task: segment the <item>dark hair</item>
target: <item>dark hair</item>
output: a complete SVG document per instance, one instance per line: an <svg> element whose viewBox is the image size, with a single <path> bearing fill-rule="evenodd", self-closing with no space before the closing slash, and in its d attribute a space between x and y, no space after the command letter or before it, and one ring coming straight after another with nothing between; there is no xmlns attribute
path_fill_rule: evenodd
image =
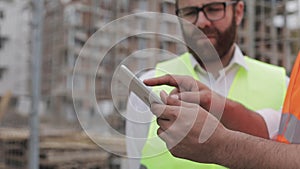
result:
<svg viewBox="0 0 300 169"><path fill-rule="evenodd" d="M175 0L175 8L177 11L178 7L178 0ZM238 2L242 0L234 0Z"/></svg>

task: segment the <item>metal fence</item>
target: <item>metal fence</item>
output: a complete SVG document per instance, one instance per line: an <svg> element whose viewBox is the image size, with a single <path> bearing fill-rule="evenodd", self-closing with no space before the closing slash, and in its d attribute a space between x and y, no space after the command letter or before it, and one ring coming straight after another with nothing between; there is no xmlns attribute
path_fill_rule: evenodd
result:
<svg viewBox="0 0 300 169"><path fill-rule="evenodd" d="M94 72L90 73L89 68L95 63L95 59L107 43L120 34L119 30L111 30L96 42L101 46L93 47L96 43L85 46L93 48L84 54L89 55L91 59L83 56L82 68L74 80L73 73L76 60L87 40L101 27L117 18L130 14L134 11L148 10L162 12L166 10L174 14L172 1L157 0L140 2L136 0L109 1L101 0L77 1L45 0L44 5L39 7L38 13L32 12L38 9L35 3L42 2L26 0L18 0L10 2L0 0L0 93L1 97L0 104L0 169L35 169L30 165L42 169L121 169L125 159L121 155L125 155L125 138L111 134L116 131L124 135L125 120L122 114L126 108L126 98L129 93L122 93L121 89L115 87L115 93L121 95L117 101L112 100L111 87L113 72L117 65L123 61L126 57L136 51L151 47L178 53L183 50L177 48L176 43L169 40L165 41L156 37L152 38L156 44L144 36L131 37L122 41L117 45L116 50L112 50L108 53L108 57L98 69L95 77L96 91L85 90L92 85L90 80ZM286 12L281 10L289 9L290 1L273 1L272 9L264 6L272 1L253 1L247 9L244 25L240 32L239 41L241 48L248 52L255 49L252 57L290 68L300 44L300 27L289 29L286 25L270 28L275 25L270 21L267 26L263 25L264 17L271 18L272 10L276 10L272 17L285 17L283 21L292 16L285 16ZM15 36L7 37L8 28L4 25L11 22L4 22L5 18L11 18L9 10L20 12L13 17L26 16L45 16L34 21L26 23L30 30L28 37L35 35L32 31L39 28L39 23L43 22L37 36L39 40L28 38L26 43L28 55L25 60L20 59L22 51L18 51L19 39L13 39ZM9 88L11 83L5 83L8 87L4 89L3 82L13 79L23 72L23 69L16 69L19 61L27 65L28 76L23 80L16 81L16 87ZM153 64L159 60L148 57L135 57L131 60L133 68L140 69L147 64ZM140 24L124 26L122 30L129 32L148 27L147 22L140 18ZM175 35L179 30L168 29L174 25L168 21L158 26L157 30L170 31ZM94 94L97 102L97 106L87 103ZM20 89L24 84L26 92L17 93L13 90ZM299 16L299 6L296 11L288 12ZM271 60L275 50L278 60ZM34 137L39 144L29 144ZM99 120L99 109L105 115ZM265 33L272 28L272 33L275 37ZM11 7L19 3L22 5L16 9ZM82 128L94 134L92 138ZM251 9L256 10L257 17L252 14ZM42 93L32 93L40 88ZM41 65L32 71L32 66ZM40 56L41 62L34 62ZM288 54L289 58L283 58L284 54ZM77 89L77 93L72 91L72 87ZM32 104L35 108L33 112L31 108ZM74 106L78 108L76 114ZM7 58L16 58L11 61ZM25 27L17 25L20 29ZM78 122L78 118L84 120ZM27 11L25 15L22 11ZM267 13L262 13L263 9ZM261 36L265 34L267 38ZM289 47L287 51L284 47ZM10 69L14 70L10 74ZM34 146L32 150L30 145Z"/></svg>

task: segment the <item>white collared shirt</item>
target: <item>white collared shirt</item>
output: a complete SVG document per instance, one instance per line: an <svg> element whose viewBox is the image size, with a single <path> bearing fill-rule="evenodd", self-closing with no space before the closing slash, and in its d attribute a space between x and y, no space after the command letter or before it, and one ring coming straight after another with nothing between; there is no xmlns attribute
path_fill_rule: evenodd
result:
<svg viewBox="0 0 300 169"><path fill-rule="evenodd" d="M235 51L233 57L228 65L223 69L224 73L219 72L219 75L216 79L210 74L201 67L191 54L190 58L192 65L198 74L199 78L201 82L209 87L213 88L215 92L225 97L227 97L229 90L238 70L242 67L246 70L248 70L248 67L246 63L243 55L239 47L235 44ZM133 138L147 138L148 134L149 125L152 118L152 114L147 106L135 95L131 93L127 106L127 112L126 116L128 120L127 119L126 126L126 136ZM263 109L256 112L261 115L265 121L267 126L270 138L274 138L278 132L281 115L281 111L276 111L272 109ZM140 165L140 159L142 150L144 145L144 141L139 140L135 141L128 139L126 140L127 148L127 152L129 157L134 157L135 159L130 158L128 164L130 169L138 169ZM156 71L152 70L145 73L141 78L142 80L154 77ZM287 78L286 82L288 87L289 78Z"/></svg>
<svg viewBox="0 0 300 169"><path fill-rule="evenodd" d="M235 49L233 57L228 65L224 69L219 71L219 76L215 79L213 75L202 68L191 54L191 57L190 55L191 63L194 69L198 74L199 78L203 84L204 84L209 87L213 87L214 91L221 95L225 97L227 97L229 91L232 83L238 70L242 67L246 70L248 70L248 67L246 63L243 55L240 49L237 45L235 45Z"/></svg>

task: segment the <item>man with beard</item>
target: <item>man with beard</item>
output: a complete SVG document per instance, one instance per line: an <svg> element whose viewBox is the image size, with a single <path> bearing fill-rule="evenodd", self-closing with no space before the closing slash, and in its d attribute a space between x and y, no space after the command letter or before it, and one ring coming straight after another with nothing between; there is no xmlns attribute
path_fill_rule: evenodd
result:
<svg viewBox="0 0 300 169"><path fill-rule="evenodd" d="M226 127L232 130L241 131L253 135L265 138L273 138L277 133L281 113L279 112L285 95L288 80L286 77L284 69L257 61L243 55L240 49L235 43L237 31L237 27L241 22L243 17L244 5L243 1L217 0L176 0L176 12L177 16L194 25L192 28L188 23L181 22L182 29L185 41L189 47L189 52L184 54L177 58L173 59L157 64L156 71L148 72L141 78L144 79L163 75L167 73L171 74L188 75L202 82L202 88L197 93L197 103L207 111L219 118L221 110L223 114L220 120ZM152 116L148 107L134 95L131 95L127 106L127 116L130 120L126 121L127 151L129 158L129 169L137 169L141 166L150 169L168 169L223 168L225 167L209 164L201 164L173 157L169 152L164 142L158 138L157 133L158 126L156 120ZM211 55L211 51L202 49L209 49L210 43L213 45L219 56ZM169 87L161 87L160 90L177 92L183 89L178 88L174 90ZM224 105L224 112L219 108L212 110L210 109L213 104L220 105ZM199 30L206 34L207 40L203 37ZM222 68L215 66L221 61ZM211 86L216 90L212 90L206 86ZM146 123L152 120L150 127ZM147 141L141 139L148 137Z"/></svg>
<svg viewBox="0 0 300 169"><path fill-rule="evenodd" d="M161 91L161 97L165 104L157 104L155 103L151 105L151 111L159 117L157 121L159 125L158 134L161 139L165 141L168 147L173 147L169 151L176 157L187 159L198 162L207 163L214 163L226 166L230 168L239 169L267 168L278 169L287 168L292 169L296 169L300 168L300 162L299 158L300 152L300 108L299 104L300 100L300 52L295 61L283 107L279 131L276 142L248 135L247 134L227 129L219 120L197 104L191 103L195 99L191 99L185 96L188 100L187 101L180 99L185 95L193 97L194 93L188 92L173 94L169 96L165 93ZM202 84L187 76L173 76L168 75L145 80L144 83L152 86L166 84L176 86L180 85L183 88L189 90L191 86L198 85L193 89L202 88ZM214 128L210 135L203 134L212 128ZM196 121L193 123L184 123L187 121ZM189 128L189 132L186 132L186 128Z"/></svg>

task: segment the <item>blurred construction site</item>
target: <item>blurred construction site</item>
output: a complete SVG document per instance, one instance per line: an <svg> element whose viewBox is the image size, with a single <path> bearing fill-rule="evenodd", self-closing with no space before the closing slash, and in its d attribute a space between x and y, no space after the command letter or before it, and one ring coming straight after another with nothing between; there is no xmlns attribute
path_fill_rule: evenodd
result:
<svg viewBox="0 0 300 169"><path fill-rule="evenodd" d="M160 18L153 18L150 14L131 16L127 22L101 33L99 30L104 29L106 25L119 18L148 11L175 15L175 0L44 0L43 13L41 71L40 81L41 91L38 105L39 169L117 169L126 168L125 121L124 115L127 102L128 91L124 91L117 83L113 86L114 78L114 71L125 60L130 69L138 73L143 69L152 67L158 62L180 54L185 51L185 46L174 39L151 34L145 35L138 33L150 27L163 33L171 35L181 34L176 20ZM28 169L30 157L29 146L31 130L32 94L33 77L32 73L33 47L32 32L34 28L33 15L34 6L32 0L0 0L0 148L0 169ZM245 54L256 59L269 63L285 67L289 74L300 46L300 0L251 0L246 2L245 17L238 31L238 43ZM109 46L113 41L118 41L117 45ZM162 49L142 53L148 49ZM160 51L167 51L173 54L165 54ZM99 37L90 40L92 36ZM102 55L106 57L99 60Z"/></svg>

